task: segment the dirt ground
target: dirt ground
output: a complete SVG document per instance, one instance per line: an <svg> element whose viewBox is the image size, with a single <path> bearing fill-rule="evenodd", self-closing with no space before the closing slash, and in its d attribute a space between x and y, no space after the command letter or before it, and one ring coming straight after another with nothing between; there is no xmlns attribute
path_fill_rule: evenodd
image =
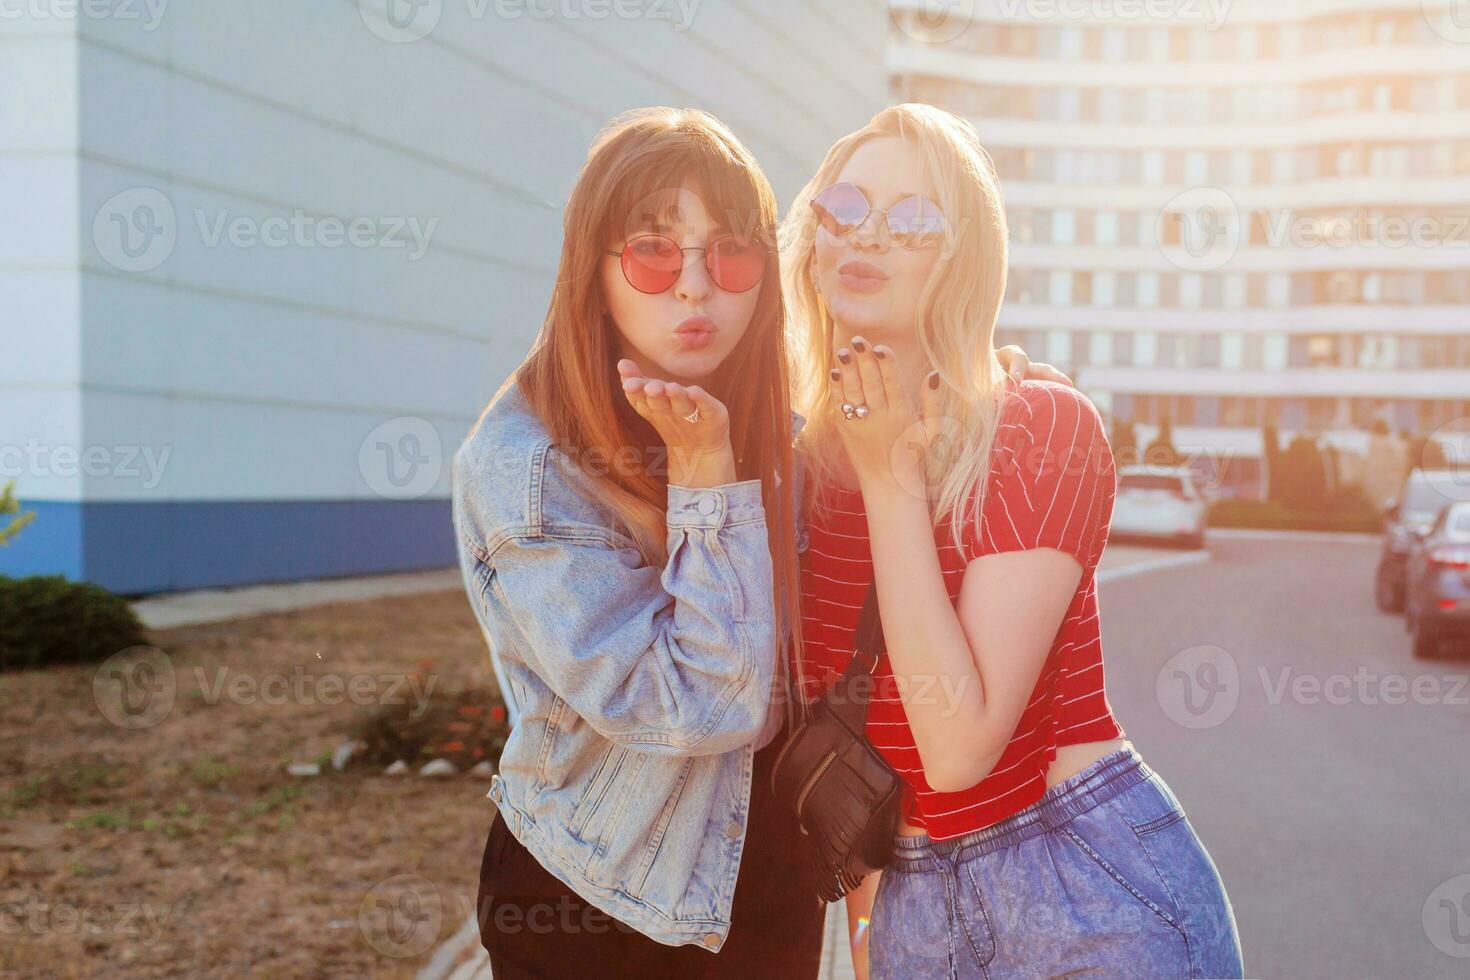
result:
<svg viewBox="0 0 1470 980"><path fill-rule="evenodd" d="M166 656L153 655L125 692L116 673L92 665L0 674L0 977L118 976L407 977L424 964L437 940L451 935L472 911L481 848L493 813L484 777L385 776L377 766L335 771L329 761L315 779L288 775L288 763L325 761L364 716L384 701L483 690L488 704L495 687L479 630L461 591L328 606L228 623L155 632L148 637Z"/></svg>

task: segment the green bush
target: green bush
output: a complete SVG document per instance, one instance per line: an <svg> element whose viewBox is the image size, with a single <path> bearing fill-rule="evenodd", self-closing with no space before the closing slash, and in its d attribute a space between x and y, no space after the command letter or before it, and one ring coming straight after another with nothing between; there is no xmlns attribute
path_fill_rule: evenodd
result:
<svg viewBox="0 0 1470 980"><path fill-rule="evenodd" d="M97 662L121 650L146 643L142 626L127 601L94 584L70 581L61 576L36 576L16 579L0 575L0 669L37 667L51 664Z"/></svg>

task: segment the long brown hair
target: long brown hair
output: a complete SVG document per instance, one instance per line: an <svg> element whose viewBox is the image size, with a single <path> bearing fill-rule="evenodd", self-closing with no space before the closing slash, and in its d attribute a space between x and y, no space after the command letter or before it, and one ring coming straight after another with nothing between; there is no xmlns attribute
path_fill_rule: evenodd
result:
<svg viewBox="0 0 1470 980"><path fill-rule="evenodd" d="M776 242L777 207L773 192L751 152L716 118L701 110L660 107L636 110L614 118L595 139L564 213L564 237L557 278L546 318L530 353L506 384L516 383L561 450L580 464L590 490L617 515L647 562L661 566L666 560L667 471L648 452L634 451L632 464L625 447L662 449L662 439L627 403L616 368L620 344L601 289L599 270L610 243L621 241L630 214L688 181L697 188L709 213L737 236L751 235L766 244L766 267L753 317L743 337L704 387L727 406L738 480L760 479L773 565L777 636L794 644L800 666L799 591L792 496L794 460L784 307Z"/></svg>

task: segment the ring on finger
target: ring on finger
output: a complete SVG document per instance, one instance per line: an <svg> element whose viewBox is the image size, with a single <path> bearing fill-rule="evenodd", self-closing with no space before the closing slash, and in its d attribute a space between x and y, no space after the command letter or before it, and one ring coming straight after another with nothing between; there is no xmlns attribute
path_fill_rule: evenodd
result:
<svg viewBox="0 0 1470 980"><path fill-rule="evenodd" d="M867 417L869 413L869 407L865 404L855 404L849 401L845 401L839 406L846 420L860 420Z"/></svg>
<svg viewBox="0 0 1470 980"><path fill-rule="evenodd" d="M691 424L700 422L701 417L699 408L696 406L693 412L685 416L680 417Z"/></svg>

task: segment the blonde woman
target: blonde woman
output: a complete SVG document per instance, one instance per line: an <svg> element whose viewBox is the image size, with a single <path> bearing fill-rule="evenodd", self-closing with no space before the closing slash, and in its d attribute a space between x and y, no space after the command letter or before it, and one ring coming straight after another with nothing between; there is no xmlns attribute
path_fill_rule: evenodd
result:
<svg viewBox="0 0 1470 980"><path fill-rule="evenodd" d="M811 697L846 665L864 592L874 580L888 648L876 667L867 734L907 784L892 864L849 901L854 919L872 902L869 948L855 944L859 966L882 978L1070 975L1239 977L1242 969L1233 915L1218 873L1170 789L1126 740L1105 696L1095 569L1107 536L1115 484L1113 460L1096 409L1071 387L1042 381L1016 383L1001 372L992 343L1008 265L1006 227L996 175L972 125L931 106L902 104L879 113L867 127L837 142L794 206L783 229L783 268L793 319L798 408L810 418L800 440L813 502L802 571L803 670Z"/></svg>

